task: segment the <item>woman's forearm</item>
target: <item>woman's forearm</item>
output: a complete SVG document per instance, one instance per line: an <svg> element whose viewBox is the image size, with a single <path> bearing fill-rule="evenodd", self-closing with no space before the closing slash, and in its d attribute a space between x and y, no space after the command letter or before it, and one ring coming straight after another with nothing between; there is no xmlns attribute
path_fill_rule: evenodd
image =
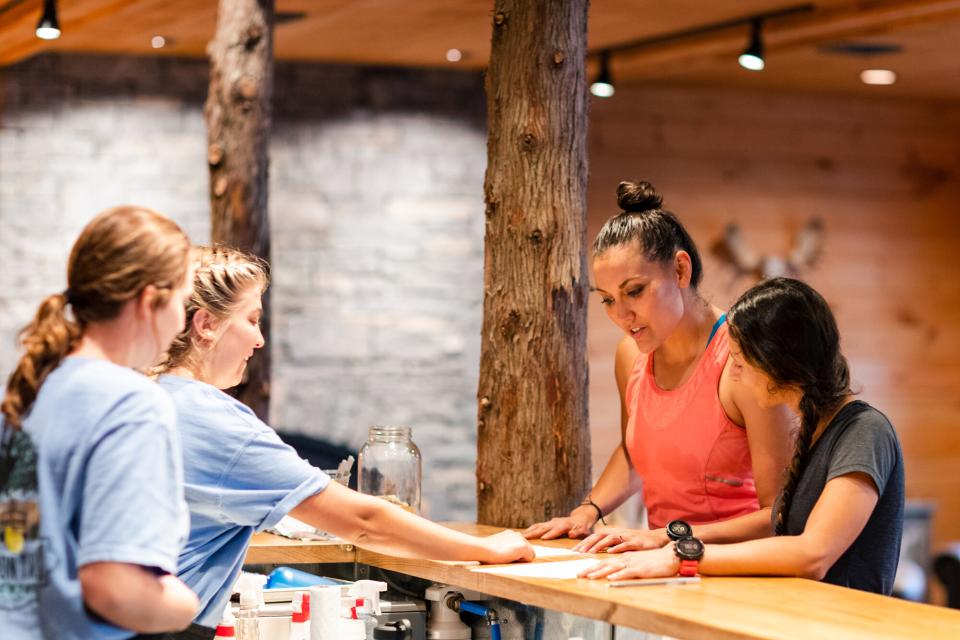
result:
<svg viewBox="0 0 960 640"><path fill-rule="evenodd" d="M706 545L704 553L699 565L699 573L706 575L754 575L803 577L820 581L829 568L826 555L821 546L802 536L778 536L732 544Z"/></svg>
<svg viewBox="0 0 960 640"><path fill-rule="evenodd" d="M605 515L615 510L640 489L641 483L639 476L634 472L622 445L614 450L605 468L590 493L591 500L598 505Z"/></svg>
<svg viewBox="0 0 960 640"><path fill-rule="evenodd" d="M426 557L445 560L479 560L485 562L507 562L526 557L530 549L517 533L510 541L501 542L492 538L481 538L453 530L417 516L379 498L361 494L332 483L324 491L305 500L290 512L292 516L376 552L409 557Z"/></svg>
<svg viewBox="0 0 960 640"><path fill-rule="evenodd" d="M491 561L490 552L477 537L453 530L407 512L398 507L380 499L362 496L372 502L368 513L364 514L364 526L355 539L357 544L378 552L405 556L422 557L427 555L432 558L448 560L472 560Z"/></svg>
<svg viewBox="0 0 960 640"><path fill-rule="evenodd" d="M197 612L198 602L196 595L179 579L171 575L157 575L149 569L133 564L109 562L99 562L85 565L78 570L84 602L93 611L114 625L140 633L157 633L181 630L189 626Z"/></svg>
<svg viewBox="0 0 960 640"><path fill-rule="evenodd" d="M701 525L693 525L693 535L706 543L725 544L734 543L768 537L774 535L770 524L771 510L768 506L755 512L727 520Z"/></svg>

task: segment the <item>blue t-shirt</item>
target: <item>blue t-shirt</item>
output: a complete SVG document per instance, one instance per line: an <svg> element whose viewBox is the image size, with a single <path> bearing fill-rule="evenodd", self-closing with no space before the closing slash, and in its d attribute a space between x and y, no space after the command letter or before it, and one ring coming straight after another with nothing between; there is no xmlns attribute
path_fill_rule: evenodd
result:
<svg viewBox="0 0 960 640"><path fill-rule="evenodd" d="M190 536L178 562L178 576L199 596L201 609L195 623L214 628L220 619L244 560L248 544L253 533L274 526L291 510L307 498L324 490L329 482L329 476L302 459L247 407L209 384L164 374L158 382L174 398L184 456L185 493L191 515Z"/></svg>
<svg viewBox="0 0 960 640"><path fill-rule="evenodd" d="M0 627L3 640L34 638L123 639L135 633L117 627L84 610L77 570L85 564L102 561L129 563L153 568L162 573L176 573L177 560L188 530L188 512L183 495L181 456L174 407L168 395L140 373L103 360L69 356L46 378L20 432L4 431L4 442L15 455L5 456L0 481L0 513L16 513L12 522L3 527L3 542L0 546Z"/></svg>

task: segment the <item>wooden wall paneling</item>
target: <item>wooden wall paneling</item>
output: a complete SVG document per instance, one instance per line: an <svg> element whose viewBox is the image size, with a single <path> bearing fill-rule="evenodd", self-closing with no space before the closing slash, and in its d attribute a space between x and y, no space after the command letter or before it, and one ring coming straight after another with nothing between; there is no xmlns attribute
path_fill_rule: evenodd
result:
<svg viewBox="0 0 960 640"><path fill-rule="evenodd" d="M705 261L704 296L726 308L752 281L738 277L709 250L728 222L737 221L752 248L761 253L783 253L790 247L793 234L815 215L826 223L823 253L817 265L802 274L834 307L854 379L867 399L892 418L904 446L908 496L936 502L935 544L960 537L960 397L960 282L950 269L960 243L957 203L960 193L960 106L947 104L828 98L806 95L668 88L621 89L613 100L593 103L590 146L589 225L591 239L606 218L616 212L614 192L619 179L650 179L664 194L666 207L678 213L697 242ZM596 472L619 440L616 390L612 373L612 352L620 335L594 299L590 307L591 400Z"/></svg>

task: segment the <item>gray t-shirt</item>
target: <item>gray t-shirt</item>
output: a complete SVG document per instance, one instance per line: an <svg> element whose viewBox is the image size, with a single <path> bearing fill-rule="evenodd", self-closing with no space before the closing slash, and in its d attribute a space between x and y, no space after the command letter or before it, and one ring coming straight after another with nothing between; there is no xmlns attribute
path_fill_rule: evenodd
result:
<svg viewBox="0 0 960 640"><path fill-rule="evenodd" d="M855 401L842 408L811 449L807 465L798 484L787 520L786 535L798 535L803 532L808 518L828 482L837 477L856 472L865 473L872 479L879 493L879 499L862 532L825 575L823 582L889 595L892 589L899 557L904 508L904 467L900 445L892 425L883 414L864 402ZM772 513L778 513L779 500Z"/></svg>

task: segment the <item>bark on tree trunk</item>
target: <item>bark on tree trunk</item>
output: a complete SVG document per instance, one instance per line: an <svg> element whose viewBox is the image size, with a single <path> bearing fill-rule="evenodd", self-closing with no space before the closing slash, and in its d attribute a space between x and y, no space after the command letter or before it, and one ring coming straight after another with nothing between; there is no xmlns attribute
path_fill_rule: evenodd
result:
<svg viewBox="0 0 960 640"><path fill-rule="evenodd" d="M489 126L486 196L485 285L478 409L478 521L516 528L568 512L587 492L591 478L587 403L586 306L588 289L585 258L587 161L586 150L587 104L585 70L588 0L495 0L492 49L486 80Z"/></svg>
<svg viewBox="0 0 960 640"><path fill-rule="evenodd" d="M211 66L211 80L204 112L208 129L208 152L213 242L234 246L270 261L270 241L267 205L268 175L268 144L271 125L271 105L273 82L273 34L274 0L219 0L216 34L208 47ZM245 380L234 392L237 397L252 408L264 420L268 420L270 385L270 308L268 292L263 298L264 310L262 328L268 346L258 350L248 362Z"/></svg>

